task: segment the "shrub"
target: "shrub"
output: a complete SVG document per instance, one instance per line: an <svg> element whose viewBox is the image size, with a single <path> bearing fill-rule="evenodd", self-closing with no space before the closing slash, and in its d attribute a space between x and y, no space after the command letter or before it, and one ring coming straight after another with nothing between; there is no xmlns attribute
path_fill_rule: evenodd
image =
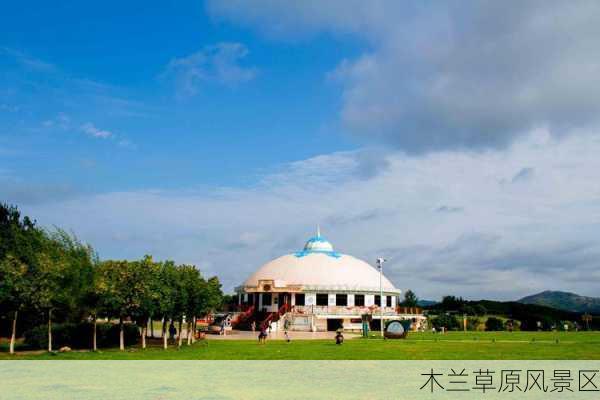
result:
<svg viewBox="0 0 600 400"><path fill-rule="evenodd" d="M446 314L441 314L431 320L431 324L439 331L443 326L447 330L459 330L460 326L457 320L454 316Z"/></svg>
<svg viewBox="0 0 600 400"><path fill-rule="evenodd" d="M88 349L92 347L92 340L93 324L86 322L79 323L61 323L53 324L52 330L53 348L59 348L65 346L80 349ZM99 348L106 347L115 347L119 345L119 325L110 323L99 323L97 326L97 345ZM48 348L47 325L40 325L29 330L24 333L24 343L31 348L44 349ZM124 331L125 345L128 346L137 343L139 335L139 331L137 325L133 324L124 324Z"/></svg>
<svg viewBox="0 0 600 400"><path fill-rule="evenodd" d="M486 321L485 325L486 331L500 331L504 330L504 323L500 319L493 317L489 317Z"/></svg>
<svg viewBox="0 0 600 400"><path fill-rule="evenodd" d="M483 325L480 319L476 317L468 317L467 322L467 330L470 331L474 331L483 330Z"/></svg>

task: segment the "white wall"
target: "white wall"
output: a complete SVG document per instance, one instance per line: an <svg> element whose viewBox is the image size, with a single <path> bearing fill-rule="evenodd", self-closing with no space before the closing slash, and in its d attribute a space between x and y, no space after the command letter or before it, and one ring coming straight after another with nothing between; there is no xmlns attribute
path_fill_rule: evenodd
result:
<svg viewBox="0 0 600 400"><path fill-rule="evenodd" d="M348 294L347 299L348 302L348 306L352 307L353 305L354 307L354 294Z"/></svg>
<svg viewBox="0 0 600 400"><path fill-rule="evenodd" d="M328 296L328 305L331 306L335 306L336 304L336 294L334 293L335 294L330 293Z"/></svg>
<svg viewBox="0 0 600 400"><path fill-rule="evenodd" d="M366 307L373 306L374 304L374 295L370 294L366 294L365 297L365 305Z"/></svg>
<svg viewBox="0 0 600 400"><path fill-rule="evenodd" d="M316 294L314 293L306 293L305 296L305 305L308 306L316 305Z"/></svg>

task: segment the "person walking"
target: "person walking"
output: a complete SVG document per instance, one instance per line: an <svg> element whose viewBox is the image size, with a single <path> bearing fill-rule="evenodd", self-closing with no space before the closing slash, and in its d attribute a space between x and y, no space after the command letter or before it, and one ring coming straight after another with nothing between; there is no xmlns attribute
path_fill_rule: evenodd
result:
<svg viewBox="0 0 600 400"><path fill-rule="evenodd" d="M261 327L261 328L258 338L259 344L264 344L266 343L267 333L266 328L263 324Z"/></svg>

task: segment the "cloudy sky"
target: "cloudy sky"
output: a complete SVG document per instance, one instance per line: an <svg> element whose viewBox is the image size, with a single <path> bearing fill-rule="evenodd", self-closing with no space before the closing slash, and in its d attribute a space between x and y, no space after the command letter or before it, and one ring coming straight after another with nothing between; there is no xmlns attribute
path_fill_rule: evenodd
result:
<svg viewBox="0 0 600 400"><path fill-rule="evenodd" d="M421 298L436 299L448 293L471 298L513 299L549 288L598 296L600 285L600 55L600 3L593 1L534 1L494 2L300 1L296 2L223 0L153 5L146 2L105 2L101 4L29 2L9 4L0 16L0 200L13 203L45 225L67 228L95 247L102 258L136 258L148 253L156 258L196 264L207 275L218 274L228 291L268 259L300 249L318 224L337 250L371 261L384 255L388 277L401 289L413 288Z"/></svg>

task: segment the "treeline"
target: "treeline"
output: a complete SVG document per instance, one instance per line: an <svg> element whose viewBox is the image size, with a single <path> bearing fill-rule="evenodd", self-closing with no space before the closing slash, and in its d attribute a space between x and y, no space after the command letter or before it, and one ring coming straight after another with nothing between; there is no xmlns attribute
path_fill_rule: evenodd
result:
<svg viewBox="0 0 600 400"><path fill-rule="evenodd" d="M153 318L164 320L162 329L165 349L167 345L166 323L171 320L179 323L179 346L182 342L181 329L185 317L187 325L187 343L193 342L194 323L197 316L203 316L220 306L223 296L218 278L204 279L194 265L176 265L173 261L155 262L149 255L138 261L101 261L90 245L81 243L76 237L59 229L48 231L40 228L28 216L22 217L16 207L0 204L0 318L10 322L10 338L9 351L13 353L18 332L37 327L42 324L46 326L48 350L52 351L53 323L68 323L88 321L91 327L89 332L92 350L97 350L97 319L102 318L119 321L119 347L124 350L124 325L127 320L136 323L140 328L139 336L145 348L148 322Z"/></svg>
<svg viewBox="0 0 600 400"><path fill-rule="evenodd" d="M495 315L502 316L508 319L519 321L521 330L550 330L565 325L565 323L576 324L583 328L599 329L599 318L595 317L587 322L583 321L581 313L572 312L539 305L521 303L512 301L504 302L487 300L469 301L460 297L450 296L444 296L442 301L426 308L430 315L439 315L439 320L446 324L458 327L460 323L454 318L446 318L441 315L476 316Z"/></svg>

